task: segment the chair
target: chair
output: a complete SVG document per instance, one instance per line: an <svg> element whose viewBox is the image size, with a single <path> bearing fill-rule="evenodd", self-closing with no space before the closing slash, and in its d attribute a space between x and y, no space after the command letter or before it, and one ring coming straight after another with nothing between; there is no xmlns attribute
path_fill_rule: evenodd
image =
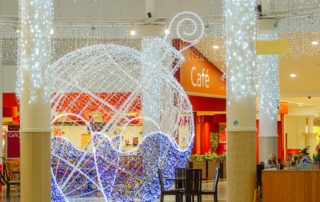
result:
<svg viewBox="0 0 320 202"><path fill-rule="evenodd" d="M185 179L186 174L186 170L191 168L175 168L175 178L178 179ZM185 181L176 181L175 184L175 188L178 189L184 189L185 187Z"/></svg>
<svg viewBox="0 0 320 202"><path fill-rule="evenodd" d="M256 168L257 168L257 188L262 187L262 170L264 170L264 165L258 164Z"/></svg>
<svg viewBox="0 0 320 202"><path fill-rule="evenodd" d="M5 160L3 161L4 167L3 173L0 172L0 182L2 185L6 185L7 186L6 191L6 197L9 198L10 196L10 186L12 185L16 185L20 186L20 179L16 180L18 181L13 181L10 177L8 173L8 170L7 165L5 161Z"/></svg>
<svg viewBox="0 0 320 202"><path fill-rule="evenodd" d="M201 197L202 181L201 183L202 175L202 170L200 169L189 169L187 170L186 170L185 189L186 201L194 201L194 196L197 196L197 201L201 201Z"/></svg>
<svg viewBox="0 0 320 202"><path fill-rule="evenodd" d="M177 200L177 201L182 202L183 200L182 195L183 197L183 190L173 189L169 190L165 190L164 187L163 179L162 177L162 173L161 169L158 169L158 174L160 183L161 191L161 195L160 202L163 202L164 200L164 195L175 195Z"/></svg>
<svg viewBox="0 0 320 202"><path fill-rule="evenodd" d="M213 186L213 190L201 190L201 194L204 195L213 195L214 197L214 202L217 202L218 201L218 197L217 193L219 192L217 192L219 177L220 173L219 172L220 168L216 168L216 173L214 182Z"/></svg>

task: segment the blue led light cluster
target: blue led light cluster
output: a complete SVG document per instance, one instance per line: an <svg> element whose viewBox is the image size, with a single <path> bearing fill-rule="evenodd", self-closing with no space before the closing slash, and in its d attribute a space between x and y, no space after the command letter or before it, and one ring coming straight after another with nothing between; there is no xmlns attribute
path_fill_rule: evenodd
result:
<svg viewBox="0 0 320 202"><path fill-rule="evenodd" d="M158 167L162 169L164 178L174 178L174 169L177 167L185 167L192 147L192 143L187 151L181 151L175 147L166 135L159 133L155 133L146 137L135 151L128 153L122 153L114 149L111 145L109 139L99 134L94 135L94 152L85 152L78 150L66 139L59 137L52 137L52 157L51 161L52 171L52 200L57 201L66 201L69 199L81 199L104 198L108 201L131 201L138 199L145 201L152 201L158 198L160 193L159 182L157 172ZM172 181L164 181L166 189L172 186ZM79 161L83 162L79 165Z"/></svg>

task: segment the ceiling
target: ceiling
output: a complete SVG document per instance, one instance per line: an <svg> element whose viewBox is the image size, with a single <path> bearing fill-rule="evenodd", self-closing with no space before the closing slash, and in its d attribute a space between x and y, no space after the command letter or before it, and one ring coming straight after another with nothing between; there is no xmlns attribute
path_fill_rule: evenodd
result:
<svg viewBox="0 0 320 202"><path fill-rule="evenodd" d="M87 24L116 23L124 23L131 24L137 22L144 24L146 23L157 24L166 24L170 18L180 11L189 10L196 12L208 22L212 22L216 20L222 20L223 12L222 0L157 0L65 0L54 0L55 15L55 23L65 23L70 24L83 23ZM279 60L279 83L281 100L285 101L309 104L320 106L320 53L313 56L289 57L281 57ZM307 15L320 14L319 1L315 0L276 0L257 0L262 6L263 18L272 20L276 20L285 16L293 16L301 14ZM219 68L224 68L224 63L220 53L225 50L219 49L212 51L213 45L223 43L221 38L213 40L208 38L203 38L196 46L199 51ZM0 21L10 21L18 24L18 0L0 0ZM146 9L146 1L150 1L154 2L154 6ZM148 19L146 12L152 10L152 19ZM296 73L296 78L290 78L290 73ZM311 44L311 41L299 40L303 43L307 43ZM312 96L312 99L307 99L306 96Z"/></svg>
<svg viewBox="0 0 320 202"><path fill-rule="evenodd" d="M307 55L303 55L298 57L291 56L279 56L279 78L280 100L289 102L296 105L300 104L304 104L301 108L307 107L314 106L320 116L320 51L318 54L311 56ZM225 69L224 61L220 54L225 50L218 48L220 49L214 49L213 46L221 44L222 38L218 39L214 39L208 37L201 40L195 47L207 58L219 68ZM310 44L310 48L312 48L312 41L304 40L300 39L305 43ZM289 75L293 73L296 74L296 78L291 78ZM312 99L307 99L308 95L312 97ZM320 41L320 39L316 39Z"/></svg>

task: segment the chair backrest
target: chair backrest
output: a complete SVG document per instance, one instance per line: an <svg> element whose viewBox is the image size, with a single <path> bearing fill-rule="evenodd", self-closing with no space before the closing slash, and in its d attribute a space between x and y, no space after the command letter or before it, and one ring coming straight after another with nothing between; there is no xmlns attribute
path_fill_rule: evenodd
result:
<svg viewBox="0 0 320 202"><path fill-rule="evenodd" d="M190 168L175 168L175 178L180 179L185 179L186 177L186 170ZM186 188L185 187L185 181L183 181L177 180L175 183L175 187L178 189Z"/></svg>
<svg viewBox="0 0 320 202"><path fill-rule="evenodd" d="M161 169L158 169L158 174L160 185L161 191L164 191L164 185L162 176L162 172Z"/></svg>
<svg viewBox="0 0 320 202"><path fill-rule="evenodd" d="M258 164L257 167L257 187L262 186L262 170L264 170L264 165Z"/></svg>
<svg viewBox="0 0 320 202"><path fill-rule="evenodd" d="M220 172L220 168L216 168L216 172L214 184L213 189L216 193L217 191L218 183L220 174L219 170Z"/></svg>
<svg viewBox="0 0 320 202"><path fill-rule="evenodd" d="M200 169L187 169L186 171L185 188L185 192L186 194L190 193L197 194L195 193L200 193L202 188L201 186L202 170Z"/></svg>
<svg viewBox="0 0 320 202"><path fill-rule="evenodd" d="M186 168L175 168L175 178L184 178L185 176L185 174Z"/></svg>

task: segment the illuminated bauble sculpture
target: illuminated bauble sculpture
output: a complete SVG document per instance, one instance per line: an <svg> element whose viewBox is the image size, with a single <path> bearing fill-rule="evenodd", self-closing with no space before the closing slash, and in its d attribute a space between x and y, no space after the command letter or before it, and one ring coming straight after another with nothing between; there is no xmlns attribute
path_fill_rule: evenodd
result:
<svg viewBox="0 0 320 202"><path fill-rule="evenodd" d="M173 178L175 167L185 167L193 145L194 131L193 111L188 97L173 75L184 59L181 53L166 42L167 34L165 39L155 38L147 40L142 40L142 51L114 44L103 44L91 46L76 50L66 55L50 66L49 73L52 77L49 83L51 93L53 134L51 151L52 200L57 201L87 200L122 201L153 201L160 196L160 184L157 170L162 168L163 178ZM191 12L182 12L173 18L168 28L173 30L173 21L180 19L176 27L178 37L191 45L197 43L202 37L204 30L203 24L199 16ZM185 21L194 24L194 29L191 34L186 32L178 33L181 26ZM194 33L199 33L196 20L200 22L200 36L193 40L185 40L183 36L191 37ZM174 181L165 181L165 188L171 187ZM185 14L196 18L181 18Z"/></svg>
<svg viewBox="0 0 320 202"><path fill-rule="evenodd" d="M158 167L162 169L165 177L174 177L174 167L185 167L193 144L194 130L192 108L187 96L180 85L173 76L174 69L178 67L183 58L181 54L167 44L161 39L153 39L151 45L159 50L161 54L161 58L119 45L96 45L76 50L64 56L51 66L51 75L54 75L52 87L53 91L52 102L52 124L55 131L69 130L64 134L52 137L52 156L51 160L52 174L52 200L63 200L97 198L103 198L108 201L122 201L139 199L144 201L153 200L158 197L160 192L157 171ZM160 118L156 120L143 115L143 99L151 99L156 99L160 106L150 113L158 113ZM76 131L85 124L89 132L86 147L76 146L76 142L82 142L83 134ZM157 80L155 85L159 85L158 97L147 87L153 80ZM148 127L148 134L142 134L144 127ZM172 182L167 181L165 186L170 187ZM143 73L145 68L149 68L148 74Z"/></svg>

